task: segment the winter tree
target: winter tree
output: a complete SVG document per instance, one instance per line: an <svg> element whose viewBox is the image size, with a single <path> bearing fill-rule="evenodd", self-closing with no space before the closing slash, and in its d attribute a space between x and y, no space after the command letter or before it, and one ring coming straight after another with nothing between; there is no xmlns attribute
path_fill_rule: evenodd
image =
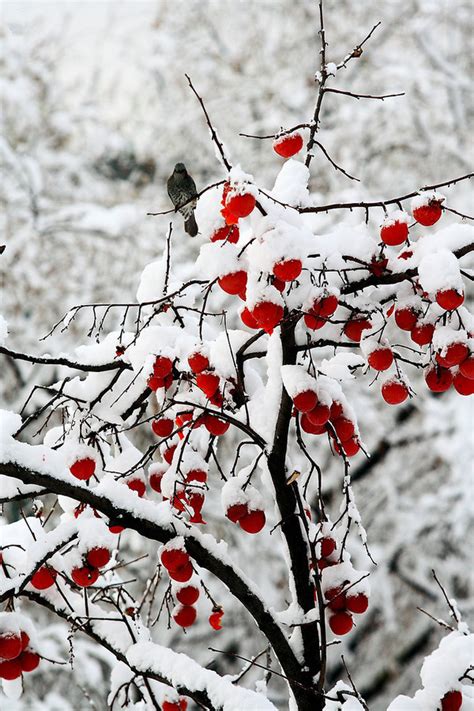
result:
<svg viewBox="0 0 474 711"><path fill-rule="evenodd" d="M106 697L109 708L208 709L368 709L363 687L370 689L362 658L374 635L373 599L388 592L377 551L385 549L384 566L431 599L444 598L447 621L424 611L428 624L447 633L422 666L417 694L395 696L390 711L451 711L472 706L472 638L443 582L454 558L469 560L469 552L456 544L464 534L465 504L438 483L429 497L410 480L407 502L390 481L372 497L362 480L394 450L399 462L426 437L446 442L452 426L459 432L463 397L473 394L472 320L467 307L473 234L469 219L454 201L473 175L466 169L405 190L394 177L386 196L366 197L356 181L359 148L349 141L334 153L322 138L336 102L364 102L382 106L402 100L400 87L379 90L382 70L374 86L356 90L344 80L368 52L379 28L374 23L339 54L325 23L323 0L311 5L312 34L318 36L319 66L315 67L314 112L280 127L275 106L246 131L245 161L231 158L197 76L187 78L188 91L208 128L208 149L219 161L208 184L197 188L198 255L195 263L180 260L186 244L182 218L169 208L152 215L165 243L162 257L145 266L134 299L117 289L117 301L79 303L49 329L56 354L19 350L2 318L0 350L16 376L25 362L56 369L57 378L34 383L22 380L17 412L2 410L0 459L1 497L6 513L1 532L0 676L9 704L27 697L41 703L30 678L53 679L63 708L71 677L84 692L102 677L103 665L111 670ZM8 184L13 220L23 219L24 242L38 214L36 195L41 193L40 163L21 155L20 125L7 120L4 153L16 176ZM403 517L406 535L430 541L430 529L441 524L450 535L431 579L418 565L408 570L399 564L404 551L385 539L384 524L371 531L379 516L391 532L393 519ZM424 431L389 441L385 411L399 410L393 421L400 430L421 408L425 410ZM59 155L62 175L71 165L49 142L67 127L60 115L36 142L48 157ZM355 185L325 201L323 179L314 175L314 165ZM263 157L273 187L240 168ZM83 229L109 232L110 218L101 222L97 208ZM82 331L85 342L70 353L69 333ZM454 170L464 166L462 153L450 142ZM50 230L62 232L61 213L56 213ZM74 177L57 188L74 195ZM20 264L37 257L26 251L16 261ZM84 212L64 216L79 225ZM59 700L49 696L45 708L55 708ZM101 171L124 169L109 161ZM22 206L22 216L12 209L16 198ZM365 146L378 150L372 133ZM466 89L453 79L453 94ZM32 330L31 345L42 334ZM20 194L29 195L26 211Z"/></svg>

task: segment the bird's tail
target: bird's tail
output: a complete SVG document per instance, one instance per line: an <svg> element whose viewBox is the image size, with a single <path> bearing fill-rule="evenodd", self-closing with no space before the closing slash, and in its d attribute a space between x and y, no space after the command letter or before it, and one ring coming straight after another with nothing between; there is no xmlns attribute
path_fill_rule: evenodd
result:
<svg viewBox="0 0 474 711"><path fill-rule="evenodd" d="M193 237L197 235L198 231L198 227L194 215L194 211L192 211L189 217L185 220L184 225L186 233Z"/></svg>

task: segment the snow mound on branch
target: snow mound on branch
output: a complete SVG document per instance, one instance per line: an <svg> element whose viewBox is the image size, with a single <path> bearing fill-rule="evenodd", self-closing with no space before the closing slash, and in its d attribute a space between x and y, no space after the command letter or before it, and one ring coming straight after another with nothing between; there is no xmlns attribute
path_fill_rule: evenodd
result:
<svg viewBox="0 0 474 711"><path fill-rule="evenodd" d="M292 159L285 161L275 181L273 189L271 194L277 199L282 202L296 206L303 206L309 203L308 183L310 175L309 169L302 162Z"/></svg>
<svg viewBox="0 0 474 711"><path fill-rule="evenodd" d="M136 669L142 672L151 671L170 680L174 687L185 687L192 691L207 693L213 707L228 711L276 711L275 706L261 694L234 685L230 680L220 676L215 672L203 668L188 656L149 642L139 642L129 648L126 654L127 661Z"/></svg>
<svg viewBox="0 0 474 711"><path fill-rule="evenodd" d="M440 290L447 289L452 289L463 290L463 281L460 273L460 269L458 260L453 253L446 249L443 249L423 257L419 265L419 280L421 285L426 292L433 294Z"/></svg>
<svg viewBox="0 0 474 711"><path fill-rule="evenodd" d="M473 663L474 634L464 635L456 630L442 639L438 648L424 660L420 674L423 688L415 693L415 697L399 696L390 704L387 711L431 711L440 707L440 702L444 695L452 690L462 691L463 697L462 709L472 709L474 705L470 685L464 684L459 680Z"/></svg>
<svg viewBox="0 0 474 711"><path fill-rule="evenodd" d="M152 302L161 299L165 296L166 292L176 291L182 284L173 283L167 287L166 283L167 261L165 257L164 258L148 264L142 272L136 296L138 303Z"/></svg>

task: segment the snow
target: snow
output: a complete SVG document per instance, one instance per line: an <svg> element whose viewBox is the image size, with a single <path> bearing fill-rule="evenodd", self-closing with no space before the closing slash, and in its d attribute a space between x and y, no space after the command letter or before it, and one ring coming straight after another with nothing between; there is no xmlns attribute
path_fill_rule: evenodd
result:
<svg viewBox="0 0 474 711"><path fill-rule="evenodd" d="M4 317L0 314L0 346L4 346L6 341L8 337L8 324Z"/></svg>
<svg viewBox="0 0 474 711"><path fill-rule="evenodd" d="M382 222L381 227L390 227L398 223L403 224L409 224L412 218L405 211L399 210L394 210L388 214Z"/></svg>
<svg viewBox="0 0 474 711"><path fill-rule="evenodd" d="M446 199L444 195L438 192L434 191L423 191L418 195L413 198L411 202L411 209L412 213L415 209L425 206L427 206L432 202L436 202L443 203Z"/></svg>
<svg viewBox="0 0 474 711"><path fill-rule="evenodd" d="M233 684L229 678L221 677L213 671L205 669L188 656L149 642L142 642L130 647L126 654L127 660L132 667L140 672L151 671L167 679L176 687L183 687L196 692L205 692L208 696L213 707L223 711L241 711L245 709L252 711L276 711L276 707L267 699L263 695Z"/></svg>
<svg viewBox="0 0 474 711"><path fill-rule="evenodd" d="M427 293L433 295L438 291L446 289L450 289L463 290L463 282L460 270L459 262L453 253L445 249L440 249L434 253L424 256L420 262L418 268L419 278L420 284Z"/></svg>

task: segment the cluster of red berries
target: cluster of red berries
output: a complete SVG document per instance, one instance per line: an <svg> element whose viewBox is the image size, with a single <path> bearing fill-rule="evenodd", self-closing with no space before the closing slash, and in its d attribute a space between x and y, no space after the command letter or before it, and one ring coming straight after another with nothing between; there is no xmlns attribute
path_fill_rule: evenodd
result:
<svg viewBox="0 0 474 711"><path fill-rule="evenodd" d="M174 585L174 594L178 603L171 613L175 623L183 628L191 627L197 619L197 611L195 605L200 595L199 587L189 582L194 572L191 560L186 550L172 541L163 548L160 557L161 562L167 571L170 578L181 585ZM216 630L221 629L221 621L224 613L221 607L214 607L209 619L210 625Z"/></svg>
<svg viewBox="0 0 474 711"><path fill-rule="evenodd" d="M265 511L258 509L250 509L248 503L237 503L228 507L225 516L231 521L239 525L241 529L250 534L255 534L261 531L265 525L266 521Z"/></svg>
<svg viewBox="0 0 474 711"><path fill-rule="evenodd" d="M342 452L348 457L356 456L360 449L360 442L356 430L356 426L340 402L335 401L328 403L320 401L316 392L308 389L297 394L293 399L294 408L300 413L300 424L304 432L315 435L329 434L333 441L333 445L336 453L342 456Z"/></svg>
<svg viewBox="0 0 474 711"><path fill-rule="evenodd" d="M71 577L78 586L85 588L94 584L97 580L100 574L100 569L107 565L111 558L111 553L109 549L103 546L98 546L89 550L83 559L81 566L74 567L71 572Z"/></svg>
<svg viewBox="0 0 474 711"><path fill-rule="evenodd" d="M353 614L363 614L367 610L369 602L367 596L361 592L351 592L349 588L345 593L344 588L349 584L347 582L342 585L326 590L324 594L326 601L326 608L329 614L328 620L330 628L334 634L341 636L350 632L353 626Z"/></svg>
<svg viewBox="0 0 474 711"><path fill-rule="evenodd" d="M154 392L161 388L169 389L173 381L173 361L168 357L160 355L155 358L152 375L148 378L147 383L148 387Z"/></svg>
<svg viewBox="0 0 474 711"><path fill-rule="evenodd" d="M8 631L0 633L0 678L9 681L19 678L23 673L32 671L38 667L40 660L40 655L31 647L29 635L24 631L17 633Z"/></svg>

